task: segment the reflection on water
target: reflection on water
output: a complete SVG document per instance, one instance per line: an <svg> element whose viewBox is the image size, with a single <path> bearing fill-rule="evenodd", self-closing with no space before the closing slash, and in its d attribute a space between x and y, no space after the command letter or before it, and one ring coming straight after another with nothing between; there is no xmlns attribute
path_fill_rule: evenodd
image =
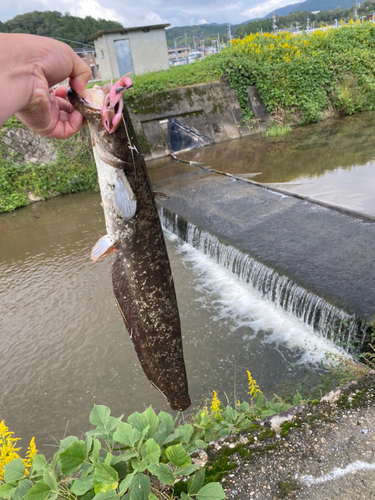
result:
<svg viewBox="0 0 375 500"><path fill-rule="evenodd" d="M374 146L375 128L375 113L363 113L354 116L337 119L294 129L290 134L277 138L267 138L260 135L256 137L242 139L182 153L176 155L181 159L200 162L216 170L246 177L258 182L269 184L299 194L373 216L375 216L375 204L373 195L375 187L375 150Z"/></svg>
<svg viewBox="0 0 375 500"><path fill-rule="evenodd" d="M143 373L115 303L111 287L110 272L112 257L93 265L89 260L90 249L103 233L104 225L99 195L83 193L65 196L0 215L0 354L0 416L15 433L27 440L35 435L38 449L49 454L54 450L49 447L64 435L66 426L68 434L79 435L88 428L88 416L94 403L109 405L114 415L129 414L150 404L159 411L168 409L163 397L151 387ZM197 251L169 236L168 245L176 286L181 316L186 363L193 405L197 405L216 388L223 397L224 390L230 399L246 396L247 381L246 370L249 369L267 395L280 391L280 382L303 376L303 366L293 372L291 365L312 362L316 367L328 346L293 319L270 304L256 297L252 291Z"/></svg>

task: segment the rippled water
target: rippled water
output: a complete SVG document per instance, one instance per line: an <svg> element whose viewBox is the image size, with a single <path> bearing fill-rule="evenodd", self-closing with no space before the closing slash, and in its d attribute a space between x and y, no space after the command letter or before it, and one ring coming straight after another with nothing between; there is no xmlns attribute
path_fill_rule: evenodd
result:
<svg viewBox="0 0 375 500"><path fill-rule="evenodd" d="M63 196L0 216L0 418L19 436L28 440L35 435L38 449L48 454L53 452L52 444L66 433L77 435L89 429L88 416L94 403L109 405L114 415L129 414L150 404L158 410L168 410L164 399L148 382L141 369L113 297L110 274L112 257L93 265L89 259L91 248L103 232L104 224L99 195L83 193ZM325 350L334 348L314 335L297 321L260 298L248 287L197 251L168 234L167 241L176 286L182 325L185 357L193 405L197 405L215 389L225 401L224 390L232 402L234 397L246 397L247 379L246 370L250 370L266 394L280 393L282 382L302 379L304 365L317 372Z"/></svg>
<svg viewBox="0 0 375 500"><path fill-rule="evenodd" d="M375 125L375 112L370 112L292 129L291 133L281 137L267 138L260 135L224 143L177 154L180 159L199 162L223 172L243 176L252 180L334 205L340 206L366 215L375 216L374 192L375 188L375 152L374 147Z"/></svg>

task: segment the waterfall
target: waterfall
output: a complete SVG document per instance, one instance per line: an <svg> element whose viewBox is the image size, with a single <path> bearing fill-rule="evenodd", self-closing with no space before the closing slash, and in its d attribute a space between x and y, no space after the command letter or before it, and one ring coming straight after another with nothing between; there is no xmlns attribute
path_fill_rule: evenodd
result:
<svg viewBox="0 0 375 500"><path fill-rule="evenodd" d="M164 207L159 206L160 219L163 227L208 256L215 262L227 269L234 274L243 282L251 285L260 296L271 301L277 306L296 317L311 328L316 333L349 350L363 345L366 334L366 325L362 325L356 317L347 313L343 310L330 304L320 297L296 284L286 276L281 276L278 272L255 260L247 254L218 240L215 236L201 229Z"/></svg>

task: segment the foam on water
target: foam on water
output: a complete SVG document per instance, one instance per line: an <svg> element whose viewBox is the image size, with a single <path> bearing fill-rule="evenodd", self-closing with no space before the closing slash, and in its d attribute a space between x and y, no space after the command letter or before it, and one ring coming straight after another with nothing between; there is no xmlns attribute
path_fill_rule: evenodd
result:
<svg viewBox="0 0 375 500"><path fill-rule="evenodd" d="M233 322L232 330L244 326L248 326L253 330L255 335L261 331L265 333L263 343L275 344L277 349L280 344L286 345L290 350L300 350L299 364L306 364L310 363L319 364L326 361L328 352L336 356L349 356L342 349L336 346L326 338L318 335L308 326L270 301L262 297L252 286L241 281L233 274L188 243L182 243L173 233L166 231L166 235L169 240L181 242L178 251L181 255L185 265L192 267L199 278L198 291L204 292L201 301L203 307L214 307L216 314L216 322L230 318ZM220 297L214 301L210 301L210 296Z"/></svg>

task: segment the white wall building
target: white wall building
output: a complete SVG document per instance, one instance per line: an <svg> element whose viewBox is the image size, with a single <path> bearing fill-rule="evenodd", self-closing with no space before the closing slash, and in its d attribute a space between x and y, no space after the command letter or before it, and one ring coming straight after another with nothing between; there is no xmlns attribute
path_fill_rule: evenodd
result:
<svg viewBox="0 0 375 500"><path fill-rule="evenodd" d="M165 70L169 68L168 53L165 30L171 24L161 24L157 25L125 28L121 30L114 29L98 31L88 39L94 41L96 53L96 59L100 72L103 81L113 79L114 81L129 72L133 74L138 75L154 71Z"/></svg>

